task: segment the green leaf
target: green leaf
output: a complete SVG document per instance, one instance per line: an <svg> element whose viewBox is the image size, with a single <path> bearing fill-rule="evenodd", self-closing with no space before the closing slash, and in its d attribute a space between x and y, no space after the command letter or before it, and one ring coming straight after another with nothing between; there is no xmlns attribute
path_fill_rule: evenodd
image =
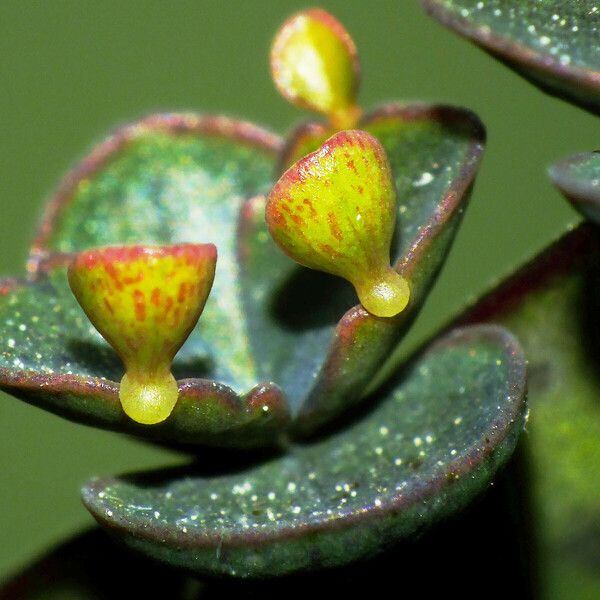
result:
<svg viewBox="0 0 600 600"><path fill-rule="evenodd" d="M33 246L30 269L35 270L40 257L49 251L76 252L92 247L115 244L135 244L214 243L219 251L218 267L211 296L203 314L205 351L210 353L211 377L232 387L240 394L260 382L251 352L239 292L236 230L239 211L246 198L270 189L276 151L280 143L278 138L259 128L223 117L168 114L155 115L123 128L96 148L65 180L47 209L42 226Z"/></svg>
<svg viewBox="0 0 600 600"><path fill-rule="evenodd" d="M166 562L200 572L248 577L275 575L342 564L374 554L463 507L490 482L495 473L511 454L525 420L525 361L513 336L498 328L485 326L458 330L439 341L404 369L376 399L376 409L344 430L321 442L291 448L287 455L228 474L218 474L203 463L181 469L133 477L94 480L83 489L84 502L98 521L133 547Z"/></svg>
<svg viewBox="0 0 600 600"><path fill-rule="evenodd" d="M481 593L481 580L494 579L494 592L511 597L517 588L523 597L531 598L530 584L523 575L522 552L523 523L514 506L515 493L524 491L514 479L514 458L508 467L498 474L490 488L458 516L441 523L415 540L396 545L389 551L357 564L353 563L345 567L283 577L254 580L226 578L192 578L185 572L149 562L145 556L130 551L116 540L97 530L90 530L75 537L50 551L0 586L0 600L113 600L117 597L168 598L172 600L199 600L209 598L238 596L275 600L291 593L309 595L316 589L335 589L339 595L350 600L364 597L364 581L376 581L384 590L398 585L397 568L402 564L404 585L411 589L427 580L427 591L442 598L448 592L448 582L464 569L465 557L477 578L470 578L460 583L464 597L475 597ZM480 551L482 530L493 544L487 544L485 553ZM503 578L497 579L498 563L503 565ZM432 569L436 574L435 580L431 580Z"/></svg>
<svg viewBox="0 0 600 600"><path fill-rule="evenodd" d="M359 306L350 307L336 326L333 337L313 387L299 415L298 431L310 433L339 414L359 399L377 371L416 317L447 255L468 200L477 169L482 156L485 133L477 117L468 111L446 106L432 105L402 105L392 104L381 107L365 117L360 125L379 139L388 154L399 198L397 229L391 252L395 267L411 284L411 298L407 309L397 317L390 319L374 317ZM349 294L341 285L338 302L348 302ZM317 298L324 288L315 283ZM315 342L310 353L320 352ZM328 296L336 296L334 289Z"/></svg>
<svg viewBox="0 0 600 600"><path fill-rule="evenodd" d="M574 1L552 0L420 0L426 11L443 24L469 39L513 68L545 91L580 105L596 113L600 113L600 8L596 0L578 0Z"/></svg>
<svg viewBox="0 0 600 600"><path fill-rule="evenodd" d="M549 170L549 175L553 182L558 188L582 214L600 224L600 152L590 152L575 155L561 161L552 166Z"/></svg>
<svg viewBox="0 0 600 600"><path fill-rule="evenodd" d="M141 425L128 418L123 411L119 399L117 383L125 370L116 354L89 322L70 291L65 266L59 264L38 275L37 282L23 283L8 281L0 285L0 364L0 389L50 411L75 421L176 445L193 445L204 444L239 447L277 443L289 420L286 402L279 388L271 384L259 385L243 396L238 396L229 386L204 379L188 379L202 374L210 358L196 330L192 334L173 363L173 371L179 379L179 400L170 417L163 423L150 427Z"/></svg>
<svg viewBox="0 0 600 600"><path fill-rule="evenodd" d="M542 597L548 600L575 600L600 597L600 507L598 503L600 484L600 335L599 307L600 303L600 239L597 228L586 223L565 236L478 302L461 322L477 323L482 321L498 323L508 327L518 336L528 360L530 417L527 429L529 480L525 482L532 496L533 522L539 577L543 585Z"/></svg>
<svg viewBox="0 0 600 600"><path fill-rule="evenodd" d="M477 118L467 111L442 106L388 105L365 118L364 126L379 137L389 154L400 199L398 224L392 252L397 268L411 277L413 300L400 320L376 319L357 306L352 288L328 276L300 268L276 248L266 229L262 191L269 190L277 143L263 131L222 118L174 115L152 117L123 129L95 150L65 181L51 205L34 246L30 269L41 277L57 259L49 251L73 251L108 243L136 243L216 242L219 254L215 284L198 329L177 358L189 364L184 376L212 379L242 395L255 386L276 382L287 396L293 414L301 413L299 431L311 433L357 401L418 311L446 255L465 206L482 152L484 132ZM37 351L49 353L40 360L55 369L59 357L66 357L62 365L80 360L70 350L47 342ZM103 372L94 360L85 376L105 376L116 382L122 371ZM28 399L43 407L49 396L30 386ZM18 354L9 353L5 373L19 371ZM85 419L86 395L78 399L79 419ZM0 336L8 340L12 335L10 327L0 324ZM53 404L67 402L57 389Z"/></svg>

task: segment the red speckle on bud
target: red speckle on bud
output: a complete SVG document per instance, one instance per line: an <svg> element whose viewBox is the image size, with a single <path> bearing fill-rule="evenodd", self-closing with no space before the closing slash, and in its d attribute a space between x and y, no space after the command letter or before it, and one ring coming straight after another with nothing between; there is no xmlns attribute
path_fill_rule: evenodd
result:
<svg viewBox="0 0 600 600"><path fill-rule="evenodd" d="M283 174L270 193L266 207L266 220L272 237L284 252L299 263L311 268L342 276L353 284L364 307L377 316L394 316L406 307L410 294L407 282L389 266L390 248L396 217L396 196L390 168L385 152L378 140L365 131L343 131L331 137L317 150L298 161Z"/></svg>
<svg viewBox="0 0 600 600"><path fill-rule="evenodd" d="M155 423L164 420L171 412L177 399L177 385L170 372L171 362L195 325L203 309L213 283L216 263L216 249L213 245L182 244L173 246L127 246L93 249L77 255L69 267L69 281L74 294L90 320L117 352L125 364L126 374L122 381L120 396L125 412L134 419L143 423Z"/></svg>

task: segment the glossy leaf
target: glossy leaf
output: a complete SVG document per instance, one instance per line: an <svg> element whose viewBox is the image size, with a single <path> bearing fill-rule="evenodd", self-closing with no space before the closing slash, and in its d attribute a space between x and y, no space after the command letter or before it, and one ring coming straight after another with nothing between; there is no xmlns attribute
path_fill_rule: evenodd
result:
<svg viewBox="0 0 600 600"><path fill-rule="evenodd" d="M442 23L464 36L491 53L549 93L563 97L596 113L600 113L600 8L596 0L579 0L566 2L562 0L420 0L426 10Z"/></svg>
<svg viewBox="0 0 600 600"><path fill-rule="evenodd" d="M575 600L600 597L600 565L598 561L600 542L600 508L597 501L600 483L600 348L598 344L600 328L599 314L600 298L600 239L597 228L586 224L565 236L477 303L460 322L478 323L483 321L504 324L518 336L528 360L530 417L527 428L528 469L529 479L523 484L531 491L533 539L530 544L537 552L538 579L542 583L541 596L546 600Z"/></svg>
<svg viewBox="0 0 600 600"><path fill-rule="evenodd" d="M399 199L396 234L393 242L391 256L395 268L411 285L411 297L407 308L395 319L381 319L370 315L358 305L348 309L337 325L323 365L318 372L315 384L302 408L298 424L299 430L307 434L334 417L359 399L365 388L416 316L446 257L465 208L483 150L485 135L482 125L472 113L446 106L410 105L388 105L366 116L361 125L381 142L389 158ZM340 292L340 302L348 297L347 292Z"/></svg>
<svg viewBox="0 0 600 600"><path fill-rule="evenodd" d="M600 224L600 152L592 152L578 154L558 162L550 168L549 173L553 182L570 201L583 215Z"/></svg>
<svg viewBox="0 0 600 600"><path fill-rule="evenodd" d="M403 370L378 398L378 406L365 417L324 441L290 449L287 455L232 474L216 475L199 465L196 470L157 473L139 477L94 480L83 491L84 502L99 522L137 549L172 564L203 572L244 577L275 575L342 564L376 553L399 539L410 536L460 508L484 488L512 452L525 420L525 361L515 340L506 331L492 327L457 330L438 342Z"/></svg>
<svg viewBox="0 0 600 600"><path fill-rule="evenodd" d="M299 268L276 248L266 229L262 194L244 201L244 195L269 186L268 175L275 162L276 139L248 125L221 118L158 115L126 128L100 146L68 177L51 204L36 243L30 265L31 272L51 270L56 259L47 252L52 249L77 250L107 243L211 241L218 245L220 264L200 327L184 347L178 361L195 365L177 376L209 378L240 393L275 382L286 393L293 415L302 411L298 430L308 434L356 402L417 312L444 259L460 219L481 156L484 137L482 126L472 113L444 106L389 105L368 116L362 125L379 138L388 153L400 199L392 255L398 269L413 279L413 299L400 322L382 322L356 307L352 289L330 277ZM64 342L50 336L43 350L53 357L36 362L57 371L57 356L73 362L72 350L51 344ZM7 389L22 376L18 355L10 353L3 374ZM42 406L50 399L42 388L28 387L28 400ZM78 398L77 419L94 423L95 415L85 416L86 396ZM49 408L56 412L55 403L67 404L58 388ZM13 334L11 326L1 325L0 333L7 341ZM109 379L114 382L123 374L113 366ZM95 376L95 361L85 372L85 376ZM44 381L44 372L30 374ZM106 377L100 360L98 375Z"/></svg>
<svg viewBox="0 0 600 600"><path fill-rule="evenodd" d="M32 283L8 282L0 288L0 321L3 325L0 335L0 388L31 403L76 421L107 429L121 431L173 444L191 445L204 444L241 447L277 443L289 417L286 404L280 390L272 384L258 385L244 396L238 396L229 386L200 378L207 370L208 356L203 342L195 331L175 359L172 370L179 379L179 400L171 416L161 424L150 427L139 425L126 416L119 401L119 382L124 372L120 359L89 322L69 289L65 266L58 264Z"/></svg>

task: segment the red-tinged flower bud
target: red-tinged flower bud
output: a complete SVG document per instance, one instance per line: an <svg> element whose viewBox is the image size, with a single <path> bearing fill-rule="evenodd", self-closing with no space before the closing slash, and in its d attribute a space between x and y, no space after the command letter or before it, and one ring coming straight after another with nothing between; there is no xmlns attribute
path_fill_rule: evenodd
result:
<svg viewBox="0 0 600 600"><path fill-rule="evenodd" d="M393 317L404 309L409 301L410 293L407 281L390 266L390 248L395 225L397 201L389 164L383 147L373 136L363 131L343 131L331 137L317 150L297 162L284 173L272 190L267 201L266 218L272 237L285 253L301 264L311 268L341 276L352 283L364 308L376 316Z"/></svg>
<svg viewBox="0 0 600 600"><path fill-rule="evenodd" d="M71 263L68 274L72 291L91 322L116 351L124 362L126 372L121 382L120 399L125 413L134 420L148 425L164 421L174 408L178 395L177 383L171 373L172 360L198 321L211 289L215 272L217 254L215 245L182 244L171 246L128 246L93 249L80 253Z"/></svg>

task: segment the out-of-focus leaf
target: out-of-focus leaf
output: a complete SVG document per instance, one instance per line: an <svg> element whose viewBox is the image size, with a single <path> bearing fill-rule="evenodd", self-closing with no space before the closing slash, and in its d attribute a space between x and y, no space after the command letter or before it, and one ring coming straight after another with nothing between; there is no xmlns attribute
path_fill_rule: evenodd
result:
<svg viewBox="0 0 600 600"><path fill-rule="evenodd" d="M575 155L554 164L548 172L553 182L569 200L577 210L596 223L600 223L600 152L590 152Z"/></svg>
<svg viewBox="0 0 600 600"><path fill-rule="evenodd" d="M396 237L392 247L392 261L397 271L410 282L411 298L406 309L395 318L379 318L369 314L360 306L355 306L347 311L336 327L333 340L310 395L303 406L298 425L299 430L308 433L342 412L359 397L417 315L448 253L467 203L483 150L485 132L477 117L468 111L445 106L417 105L387 105L366 116L360 125L377 137L386 150L391 164L399 199Z"/></svg>
<svg viewBox="0 0 600 600"><path fill-rule="evenodd" d="M600 487L600 327L600 236L597 227L586 224L565 236L476 304L461 321L472 323L488 321L505 325L518 336L528 360L530 417L526 436L531 479L525 483L531 490L533 512L532 516L540 582L543 586L541 597L547 600L576 600L600 597L600 507L597 500Z"/></svg>

